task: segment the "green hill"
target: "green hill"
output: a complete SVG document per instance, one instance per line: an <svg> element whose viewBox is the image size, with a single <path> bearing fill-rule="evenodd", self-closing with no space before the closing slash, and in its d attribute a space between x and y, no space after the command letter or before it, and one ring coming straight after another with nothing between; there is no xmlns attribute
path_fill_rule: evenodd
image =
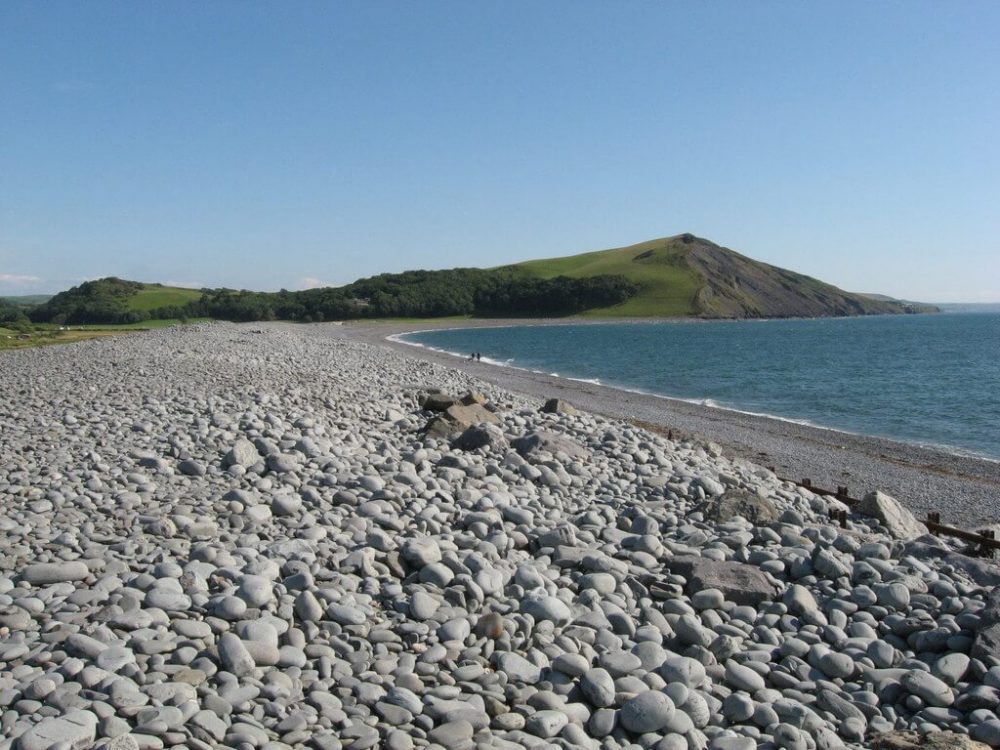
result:
<svg viewBox="0 0 1000 750"><path fill-rule="evenodd" d="M30 319L36 323L79 324L130 324L152 319L181 317L185 316L190 305L199 302L203 292L196 290L123 280L115 277L109 277L84 283L54 296L42 304L30 310Z"/></svg>
<svg viewBox="0 0 1000 750"><path fill-rule="evenodd" d="M633 297L615 307L590 310L586 314L594 316L653 317L685 317L699 315L696 299L701 285L701 278L685 261L683 256L671 239L651 241L628 247L587 253L565 257L530 261L506 267L541 278L549 278L561 275L573 278L581 278L604 274L624 276L636 284L639 290Z"/></svg>
<svg viewBox="0 0 1000 750"><path fill-rule="evenodd" d="M851 293L804 275L756 261L691 234L682 234L625 247L558 258L530 261L502 268L541 278L549 278L560 275L581 278L602 274L621 275L637 285L639 291L621 304L588 310L584 315L599 317L691 317L714 318L810 317L903 313L934 311L932 306L916 306L890 299Z"/></svg>
<svg viewBox="0 0 1000 750"><path fill-rule="evenodd" d="M28 312L33 322L65 324L125 324L165 318L213 318L238 321L269 320L323 321L364 318L507 317L554 317L569 316L654 318L677 317L724 318L816 317L931 312L938 308L874 295L851 293L804 275L759 262L688 233L626 247L485 269L463 268L383 274L358 280L346 286L271 293L224 289L196 290L108 278L88 282L61 293Z"/></svg>

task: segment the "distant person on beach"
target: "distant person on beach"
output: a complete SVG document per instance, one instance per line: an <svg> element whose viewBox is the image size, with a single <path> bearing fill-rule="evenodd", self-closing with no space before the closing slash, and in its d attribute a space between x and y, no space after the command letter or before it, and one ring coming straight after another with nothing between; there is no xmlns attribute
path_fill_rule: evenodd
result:
<svg viewBox="0 0 1000 750"><path fill-rule="evenodd" d="M481 353L477 352L476 355L476 359L477 361L481 361Z"/></svg>

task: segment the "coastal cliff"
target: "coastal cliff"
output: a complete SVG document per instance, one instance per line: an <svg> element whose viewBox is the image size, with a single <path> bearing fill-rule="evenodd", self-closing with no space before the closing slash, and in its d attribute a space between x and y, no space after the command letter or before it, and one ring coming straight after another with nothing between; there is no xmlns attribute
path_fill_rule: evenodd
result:
<svg viewBox="0 0 1000 750"><path fill-rule="evenodd" d="M509 268L543 278L556 276L585 277L600 275L620 275L636 284L637 292L622 304L589 310L587 315L609 317L785 318L790 317L820 317L938 312L935 306L899 301L886 296L852 293L805 275L755 260L692 234L681 234L625 247L558 258L525 262Z"/></svg>

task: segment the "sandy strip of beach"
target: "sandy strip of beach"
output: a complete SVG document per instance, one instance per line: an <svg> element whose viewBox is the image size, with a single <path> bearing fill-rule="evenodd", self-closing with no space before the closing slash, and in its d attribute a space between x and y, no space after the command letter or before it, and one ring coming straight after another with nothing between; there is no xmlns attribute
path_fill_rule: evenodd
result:
<svg viewBox="0 0 1000 750"><path fill-rule="evenodd" d="M331 335L391 348L421 359L443 363L513 391L542 399L555 397L567 400L579 408L608 417L632 421L657 430L673 430L675 434L713 441L735 455L765 466L774 466L779 475L795 479L810 478L816 486L832 489L844 484L856 498L877 487L903 501L921 519L930 511L940 511L943 521L971 529L1000 522L1000 463L887 439L858 435L628 391L464 359L387 339L396 334L435 328L566 323L579 324L587 321L478 320L474 321L364 322L321 327Z"/></svg>

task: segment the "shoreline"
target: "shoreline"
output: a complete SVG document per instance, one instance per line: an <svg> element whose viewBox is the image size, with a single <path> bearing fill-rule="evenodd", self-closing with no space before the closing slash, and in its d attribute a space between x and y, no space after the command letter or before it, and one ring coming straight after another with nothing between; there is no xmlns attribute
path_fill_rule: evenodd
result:
<svg viewBox="0 0 1000 750"><path fill-rule="evenodd" d="M484 358L481 362L494 367L507 368L525 373L545 375L562 380L566 380L613 389L621 392L660 399L670 402L678 402L735 414L761 418L853 437L887 441L943 453L961 458L968 458L1000 465L1000 458L979 454L974 451L944 444L921 443L880 435L873 435L815 423L805 419L800 419L761 412L756 412L716 403L705 403L713 399L682 398L604 382L597 378L582 378L530 369L512 364L505 364L491 358ZM435 347L413 341L408 341L403 337L433 330L462 330L459 328L422 329L389 335L386 339L390 343L401 344L447 356L459 361L470 361L461 353ZM514 327L507 325L489 326L503 328Z"/></svg>
<svg viewBox="0 0 1000 750"><path fill-rule="evenodd" d="M485 319L462 321L358 322L322 327L337 336L393 349L415 358L444 364L523 395L544 399L554 397L573 403L577 408L656 430L673 430L676 434L714 442L733 455L763 466L773 466L778 474L795 479L809 478L817 486L832 489L845 484L852 496L860 497L877 488L900 499L922 520L929 511L940 511L943 520L969 529L1000 522L1000 462L926 446L806 424L781 418L695 403L672 397L645 393L522 369L469 361L449 353L389 338L418 331L464 328L554 325L598 325L619 322L651 322L564 319Z"/></svg>

